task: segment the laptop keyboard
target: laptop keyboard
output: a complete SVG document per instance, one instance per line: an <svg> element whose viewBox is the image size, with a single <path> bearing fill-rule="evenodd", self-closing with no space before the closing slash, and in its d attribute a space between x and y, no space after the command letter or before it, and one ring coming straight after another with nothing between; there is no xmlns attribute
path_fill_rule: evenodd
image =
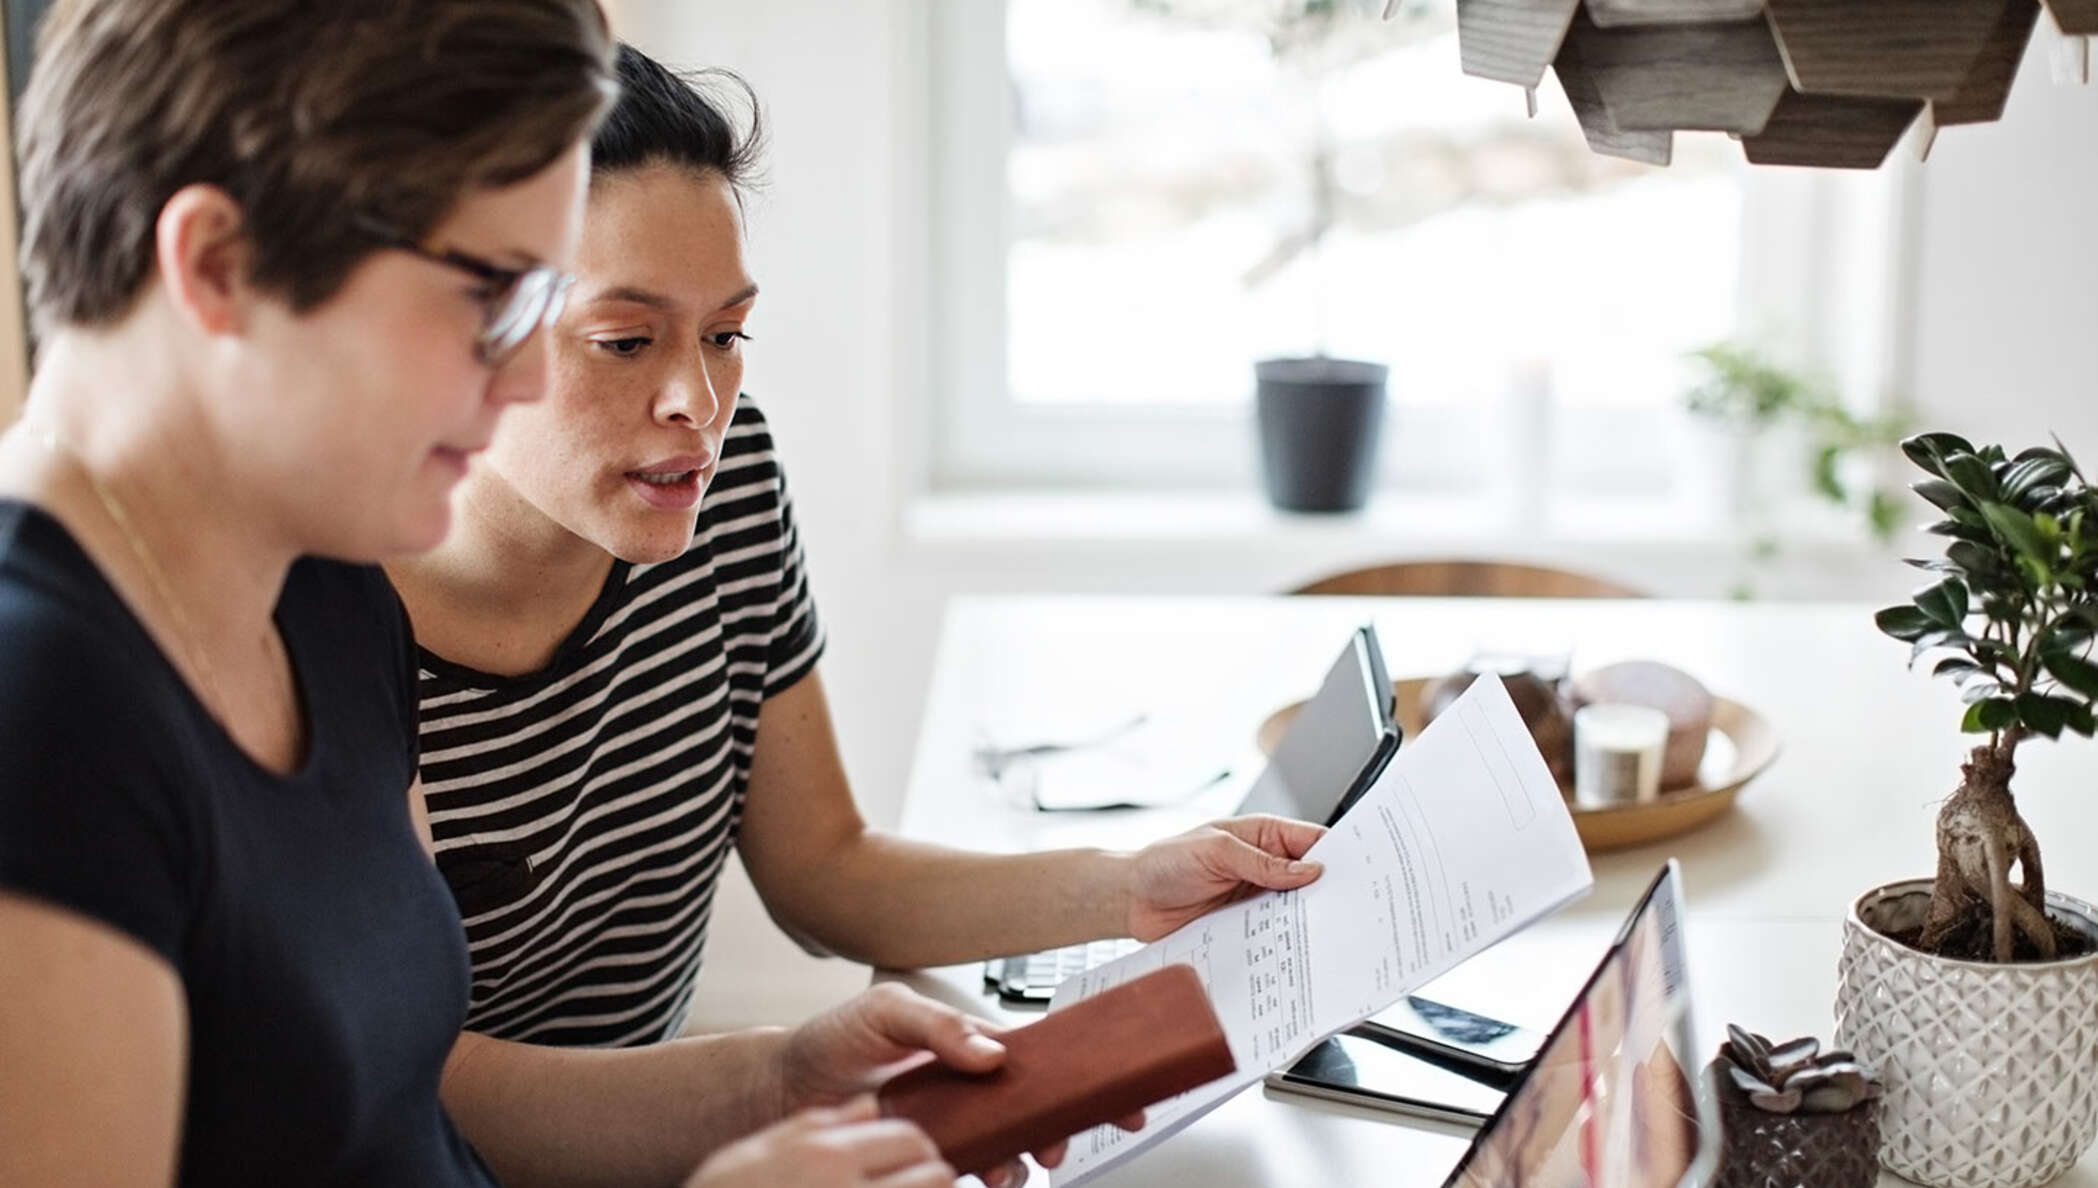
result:
<svg viewBox="0 0 2098 1188"><path fill-rule="evenodd" d="M1014 1001L1046 1003L1050 1000L1057 985L1067 978L1101 965L1142 947L1133 939L1119 938L1081 943L1032 954L989 960L985 966L985 980L996 987L1002 998Z"/></svg>

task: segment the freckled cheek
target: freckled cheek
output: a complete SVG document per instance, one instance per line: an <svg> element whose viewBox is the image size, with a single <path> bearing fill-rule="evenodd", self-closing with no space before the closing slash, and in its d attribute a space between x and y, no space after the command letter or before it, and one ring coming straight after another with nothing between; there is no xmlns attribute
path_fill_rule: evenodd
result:
<svg viewBox="0 0 2098 1188"><path fill-rule="evenodd" d="M744 366L740 357L729 362L715 374L714 381L717 411L714 421L715 425L726 425L732 419L741 389Z"/></svg>
<svg viewBox="0 0 2098 1188"><path fill-rule="evenodd" d="M570 475L569 484L601 494L605 488L621 488L624 469L643 460L654 446L649 439L649 400L646 386L633 383L630 377L621 377L618 382L598 381L588 389L565 392L547 426L546 457L558 458Z"/></svg>

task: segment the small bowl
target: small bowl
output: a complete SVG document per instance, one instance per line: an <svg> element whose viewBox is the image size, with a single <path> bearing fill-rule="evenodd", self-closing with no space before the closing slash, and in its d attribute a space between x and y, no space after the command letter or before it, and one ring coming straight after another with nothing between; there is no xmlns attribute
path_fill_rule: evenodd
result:
<svg viewBox="0 0 2098 1188"><path fill-rule="evenodd" d="M1781 749L1777 733L1767 720L1745 705L1714 695L1709 742L1694 785L1664 790L1657 800L1604 807L1585 807L1572 804L1571 787L1561 783L1584 848L1593 853L1632 847L1684 833L1705 824L1730 808L1741 789L1772 765ZM1394 715L1409 739L1421 732L1421 694L1432 678L1413 678L1394 681ZM1270 754L1303 704L1297 701L1276 711L1265 720L1255 734L1262 751Z"/></svg>

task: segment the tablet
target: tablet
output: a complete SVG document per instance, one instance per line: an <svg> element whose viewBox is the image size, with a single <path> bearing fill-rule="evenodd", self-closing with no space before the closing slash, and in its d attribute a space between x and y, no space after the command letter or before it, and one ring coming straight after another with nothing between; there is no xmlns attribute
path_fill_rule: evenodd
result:
<svg viewBox="0 0 2098 1188"><path fill-rule="evenodd" d="M1263 772L1237 808L1240 814L1263 813L1331 825L1373 785L1400 745L1400 730L1392 713L1393 692L1373 624L1357 628L1318 689L1292 721Z"/></svg>
<svg viewBox="0 0 2098 1188"><path fill-rule="evenodd" d="M1706 1079L1698 1074L1681 926L1683 912L1677 864L1671 859L1653 881L1584 987L1445 1183L1445 1188L1580 1188L1586 1184L1623 1188L1698 1188L1712 1172L1720 1148L1717 1114Z"/></svg>

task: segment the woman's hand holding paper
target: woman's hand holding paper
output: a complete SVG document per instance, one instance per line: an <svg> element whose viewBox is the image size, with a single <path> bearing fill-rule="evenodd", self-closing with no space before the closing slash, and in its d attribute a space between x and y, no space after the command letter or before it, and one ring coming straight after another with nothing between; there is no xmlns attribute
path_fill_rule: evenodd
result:
<svg viewBox="0 0 2098 1188"><path fill-rule="evenodd" d="M1313 883L1323 870L1318 863L1303 860L1303 856L1327 831L1318 825L1271 816L1257 815L1217 821L1152 845L1137 853L1131 865L1127 912L1128 934L1145 943L1158 939L1210 911L1263 890L1289 890Z"/></svg>

